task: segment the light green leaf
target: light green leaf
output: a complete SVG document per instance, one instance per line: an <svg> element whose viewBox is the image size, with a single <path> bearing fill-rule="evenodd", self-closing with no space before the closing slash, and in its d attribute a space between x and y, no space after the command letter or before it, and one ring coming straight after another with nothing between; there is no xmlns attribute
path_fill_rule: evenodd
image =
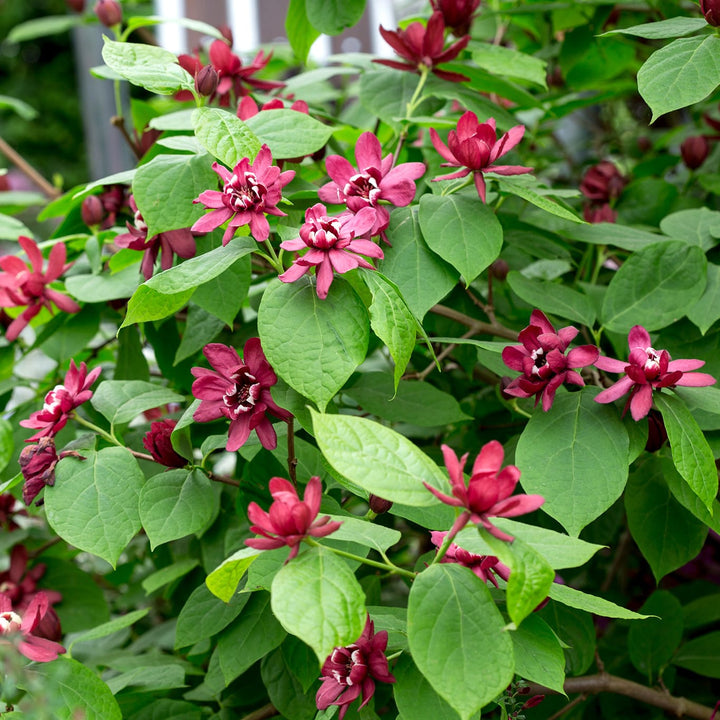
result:
<svg viewBox="0 0 720 720"><path fill-rule="evenodd" d="M501 192L512 194L521 198L541 209L549 213L570 221L581 224L585 222L581 219L572 211L552 200L536 192L527 185L525 180L510 180L505 177L501 178L497 178L498 185Z"/></svg>
<svg viewBox="0 0 720 720"><path fill-rule="evenodd" d="M660 21L641 24L609 31L602 34L602 36L617 34L626 34L649 39L660 39L681 37L698 31L708 27L707 23L704 18L679 16Z"/></svg>
<svg viewBox="0 0 720 720"><path fill-rule="evenodd" d="M660 242L667 241L669 238L642 230L612 223L601 223L597 224L574 224L562 229L562 234L579 241L594 244L615 246L632 252Z"/></svg>
<svg viewBox="0 0 720 720"><path fill-rule="evenodd" d="M6 38L9 43L18 43L54 34L66 32L72 28L83 23L84 19L82 15L65 14L63 15L47 15L29 20L16 25L11 29Z"/></svg>
<svg viewBox="0 0 720 720"><path fill-rule="evenodd" d="M366 621L365 596L354 574L345 562L325 547L312 547L281 568L274 578L272 584L272 611L285 629L313 648L320 662L324 661L334 647L348 646L360 637Z"/></svg>
<svg viewBox="0 0 720 720"><path fill-rule="evenodd" d="M84 274L69 276L65 281L66 290L73 297L82 302L97 303L130 297L135 291L140 280L138 267L134 264L112 275L104 273L99 275Z"/></svg>
<svg viewBox="0 0 720 720"><path fill-rule="evenodd" d="M393 686L393 693L402 720L408 719L415 720L459 720L459 716L452 708L433 688L428 681L419 671L408 653L403 653L393 668L392 672L397 681Z"/></svg>
<svg viewBox="0 0 720 720"><path fill-rule="evenodd" d="M252 162L261 148L261 142L243 121L234 114L223 109L204 107L196 110L192 119L196 137L205 148L216 158L225 164L228 168L232 169L244 158L248 158Z"/></svg>
<svg viewBox="0 0 720 720"><path fill-rule="evenodd" d="M141 412L169 403L177 403L184 402L184 397L171 390L152 383L141 381L103 381L98 387L91 399L92 406L105 417L113 425L126 423L138 416Z"/></svg>
<svg viewBox="0 0 720 720"><path fill-rule="evenodd" d="M193 124L192 119L195 109L185 109L151 118L148 124L150 128L160 130L181 131L193 131Z"/></svg>
<svg viewBox="0 0 720 720"><path fill-rule="evenodd" d="M644 619L646 616L621 607L605 599L579 591L568 586L552 583L549 594L550 598L570 607L610 618L627 619Z"/></svg>
<svg viewBox="0 0 720 720"><path fill-rule="evenodd" d="M307 16L305 4L305 0L290 0L285 22L285 28L287 37L291 47L296 57L302 65L306 64L308 55L311 47L314 42L319 36L320 32L313 28Z"/></svg>
<svg viewBox="0 0 720 720"><path fill-rule="evenodd" d="M37 110L23 100L5 95L0 95L0 108L10 108L24 120L29 121L34 120L39 114Z"/></svg>
<svg viewBox="0 0 720 720"><path fill-rule="evenodd" d="M707 263L707 281L704 292L697 302L687 313L688 319L699 328L702 334L706 334L713 325L720 317L720 266L713 263Z"/></svg>
<svg viewBox="0 0 720 720"><path fill-rule="evenodd" d="M333 129L307 114L290 109L275 109L260 112L247 120L246 125L256 135L260 142L268 145L274 159L281 158L296 158L311 154L321 149L327 142L332 135Z"/></svg>
<svg viewBox="0 0 720 720"><path fill-rule="evenodd" d="M143 579L141 584L147 595L151 594L162 587L171 584L191 571L199 564L199 560L194 558L185 558L152 573Z"/></svg>
<svg viewBox="0 0 720 720"><path fill-rule="evenodd" d="M402 536L399 531L358 518L329 514L331 521L339 521L343 524L329 536L331 540L341 540L351 542L355 542L382 552L386 551L401 540Z"/></svg>
<svg viewBox="0 0 720 720"><path fill-rule="evenodd" d="M519 80L524 80L547 89L547 80L546 61L513 49L494 44L473 42L471 46L473 62L493 75L507 76Z"/></svg>
<svg viewBox="0 0 720 720"><path fill-rule="evenodd" d="M240 581L252 563L261 555L262 551L248 547L244 547L223 561L206 579L206 585L211 592L226 603L230 601L234 594Z"/></svg>
<svg viewBox="0 0 720 720"><path fill-rule="evenodd" d="M7 466L12 458L14 449L13 428L10 422L5 419L0 419L0 471L4 470Z"/></svg>
<svg viewBox="0 0 720 720"><path fill-rule="evenodd" d="M305 0L305 6L308 20L313 27L321 33L329 35L339 35L344 29L354 26L362 17L365 7L366 0Z"/></svg>
<svg viewBox="0 0 720 720"><path fill-rule="evenodd" d="M126 315L120 329L133 324L163 319L173 315L185 306L194 292L193 288L173 294L162 293L152 288L146 284L142 284L137 288L128 302Z"/></svg>
<svg viewBox="0 0 720 720"><path fill-rule="evenodd" d="M666 235L675 240L682 240L691 245L697 245L706 252L717 244L717 238L720 234L720 212L710 210L704 207L677 211L666 216L660 223L660 229Z"/></svg>
<svg viewBox="0 0 720 720"><path fill-rule="evenodd" d="M103 638L130 626L147 615L150 609L146 608L133 611L102 624L86 632L75 638L68 648L70 650L78 643Z"/></svg>
<svg viewBox="0 0 720 720"><path fill-rule="evenodd" d="M530 615L511 635L515 660L515 672L523 678L529 681L538 683L564 695L565 665L565 659L563 650L557 637L550 627L540 618L536 615Z"/></svg>

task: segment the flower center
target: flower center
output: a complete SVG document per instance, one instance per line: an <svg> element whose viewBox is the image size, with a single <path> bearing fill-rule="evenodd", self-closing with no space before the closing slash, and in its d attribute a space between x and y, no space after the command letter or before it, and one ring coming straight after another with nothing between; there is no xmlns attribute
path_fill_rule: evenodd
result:
<svg viewBox="0 0 720 720"><path fill-rule="evenodd" d="M374 168L370 168L365 172L356 174L351 177L344 187L343 191L346 197L359 197L365 200L369 206L376 206L380 198L381 190L378 185L378 181L376 175L380 175Z"/></svg>
<svg viewBox="0 0 720 720"><path fill-rule="evenodd" d="M644 349L647 355L647 359L643 367L647 379L654 379L660 374L660 355L653 347L649 347Z"/></svg>
<svg viewBox="0 0 720 720"><path fill-rule="evenodd" d="M134 212L134 223L137 230L141 232L147 233L148 227L139 211Z"/></svg>
<svg viewBox="0 0 720 720"><path fill-rule="evenodd" d="M261 384L257 382L256 378L245 369L241 368L230 377L235 382L227 390L223 397L224 403L236 417L247 412L252 411L261 393Z"/></svg>
<svg viewBox="0 0 720 720"><path fill-rule="evenodd" d="M0 634L8 634L18 632L21 627L21 617L12 611L7 611L0 614Z"/></svg>
<svg viewBox="0 0 720 720"><path fill-rule="evenodd" d="M532 375L541 375L541 370L547 366L547 361L545 357L544 350L543 348L539 348L532 351L531 355L534 365L532 369Z"/></svg>
<svg viewBox="0 0 720 720"><path fill-rule="evenodd" d="M309 232L306 244L316 249L327 250L336 246L341 240L341 224L335 219L326 218L315 222Z"/></svg>
<svg viewBox="0 0 720 720"><path fill-rule="evenodd" d="M62 385L58 385L46 395L43 407L43 411L54 415L58 415L72 408L72 397L68 390Z"/></svg>
<svg viewBox="0 0 720 720"><path fill-rule="evenodd" d="M237 174L233 174L230 180L224 187L223 192L227 200L227 203L234 211L239 212L255 208L260 208L264 206L264 200L267 190L265 186L257 180L256 174L250 172L246 172L241 179Z"/></svg>

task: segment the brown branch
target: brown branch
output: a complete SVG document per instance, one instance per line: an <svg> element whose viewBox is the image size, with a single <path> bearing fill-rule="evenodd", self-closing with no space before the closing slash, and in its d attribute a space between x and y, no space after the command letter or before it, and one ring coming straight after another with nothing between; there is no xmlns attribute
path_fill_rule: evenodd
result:
<svg viewBox="0 0 720 720"><path fill-rule="evenodd" d="M278 715L278 712L272 703L269 703L243 717L241 720L267 720L267 719Z"/></svg>
<svg viewBox="0 0 720 720"><path fill-rule="evenodd" d="M111 118L111 124L118 129L133 153L138 161L142 158L142 153L136 142L129 135L125 126L124 118L116 115Z"/></svg>
<svg viewBox="0 0 720 720"><path fill-rule="evenodd" d="M606 692L622 695L661 709L672 714L677 717L685 716L699 720L710 720L713 709L682 697L676 697L660 690L648 687L632 681L603 672L598 674L580 677L567 678L564 684L564 691L568 694L595 694ZM530 684L530 694L555 694L555 691L536 684Z"/></svg>
<svg viewBox="0 0 720 720"><path fill-rule="evenodd" d="M431 307L431 312L446 318L453 320L470 328L477 334L482 333L517 341L519 333L498 323L488 323L477 320L465 314L448 307L439 304Z"/></svg>
<svg viewBox="0 0 720 720"><path fill-rule="evenodd" d="M40 188L45 195L51 199L55 199L61 195L61 191L56 188L49 182L0 136L0 151L27 177Z"/></svg>
<svg viewBox="0 0 720 720"><path fill-rule="evenodd" d="M152 455L134 450L130 448L127 448L131 453L136 458L152 462L158 462L152 456Z"/></svg>
<svg viewBox="0 0 720 720"><path fill-rule="evenodd" d="M226 476L216 474L206 470L205 472L210 480L223 483L231 486L238 487L240 486L240 482Z"/></svg>
<svg viewBox="0 0 720 720"><path fill-rule="evenodd" d="M583 702L587 699L587 694L581 694L558 711L549 717L547 720L557 720L565 714L572 710L575 707Z"/></svg>

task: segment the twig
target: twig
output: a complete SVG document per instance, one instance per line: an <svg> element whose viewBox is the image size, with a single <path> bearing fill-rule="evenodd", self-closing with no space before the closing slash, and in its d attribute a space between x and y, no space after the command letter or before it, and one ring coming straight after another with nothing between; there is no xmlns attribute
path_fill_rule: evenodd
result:
<svg viewBox="0 0 720 720"><path fill-rule="evenodd" d="M62 537L56 536L43 544L34 550L35 551L28 552L28 558L33 559L39 556L48 549L58 543L62 541Z"/></svg>
<svg viewBox="0 0 720 720"><path fill-rule="evenodd" d="M602 584L600 589L602 593L609 590L618 572L624 561L632 542L632 537L629 530L625 529L622 533L610 567Z"/></svg>
<svg viewBox="0 0 720 720"><path fill-rule="evenodd" d="M236 487L240 487L240 482L229 477L216 474L206 470L205 472L210 480L223 483L229 485Z"/></svg>
<svg viewBox="0 0 720 720"><path fill-rule="evenodd" d="M297 487L296 469L298 462L297 458L295 457L294 436L294 419L291 417L287 422L288 427L287 432L287 439L288 457L287 461L288 465L288 470L293 486Z"/></svg>
<svg viewBox="0 0 720 720"><path fill-rule="evenodd" d="M436 366L436 362L431 362L425 369L408 377L413 377L421 381L425 380L427 376ZM440 362L457 348L457 343L451 343L437 355L437 362ZM478 333L478 330L470 329L461 336L462 339L467 339Z"/></svg>
<svg viewBox="0 0 720 720"><path fill-rule="evenodd" d="M557 712L550 716L547 720L557 720L575 707L583 702L587 699L587 694L583 693L571 701Z"/></svg>
<svg viewBox="0 0 720 720"><path fill-rule="evenodd" d="M138 145L129 135L125 126L124 117L116 115L111 118L111 124L117 128L136 157L136 159L141 160L142 154Z"/></svg>
<svg viewBox="0 0 720 720"><path fill-rule="evenodd" d="M158 462L152 456L152 455L134 450L130 448L127 448L135 458L146 460L152 462Z"/></svg>
<svg viewBox="0 0 720 720"><path fill-rule="evenodd" d="M243 717L241 720L265 720L269 718L277 716L279 713L272 703L269 703Z"/></svg>
<svg viewBox="0 0 720 720"><path fill-rule="evenodd" d="M431 312L436 314L456 321L472 329L477 333L482 333L501 337L515 341L518 341L518 332L497 323L488 323L477 320L465 314L443 305L437 305L431 307Z"/></svg>
<svg viewBox="0 0 720 720"><path fill-rule="evenodd" d="M59 197L62 193L49 182L18 153L0 136L0 150L19 170L42 190L45 195L52 199Z"/></svg>

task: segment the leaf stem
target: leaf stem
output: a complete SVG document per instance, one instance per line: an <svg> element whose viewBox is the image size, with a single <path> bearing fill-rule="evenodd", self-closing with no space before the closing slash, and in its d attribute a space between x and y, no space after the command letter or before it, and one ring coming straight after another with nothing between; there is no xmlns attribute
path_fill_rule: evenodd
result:
<svg viewBox="0 0 720 720"><path fill-rule="evenodd" d="M421 102L420 97L429 73L429 69L425 66L421 64L420 69L420 77L418 83L412 96L406 107L406 119L408 120L411 118L414 111Z"/></svg>
<svg viewBox="0 0 720 720"><path fill-rule="evenodd" d="M304 541L313 546L320 546L340 556L377 568L384 570L392 574L397 574L414 580L417 574L399 567L390 562L384 563L379 562L335 548L331 546L319 543L307 536Z"/></svg>
<svg viewBox="0 0 720 720"><path fill-rule="evenodd" d="M285 270L269 240L265 240L263 244L266 249L268 254L259 251L255 251L267 260L274 269L281 275Z"/></svg>
<svg viewBox="0 0 720 720"><path fill-rule="evenodd" d="M93 431L114 445L118 446L125 447L112 432L108 432L91 422L85 419L75 412L72 415L75 421Z"/></svg>

